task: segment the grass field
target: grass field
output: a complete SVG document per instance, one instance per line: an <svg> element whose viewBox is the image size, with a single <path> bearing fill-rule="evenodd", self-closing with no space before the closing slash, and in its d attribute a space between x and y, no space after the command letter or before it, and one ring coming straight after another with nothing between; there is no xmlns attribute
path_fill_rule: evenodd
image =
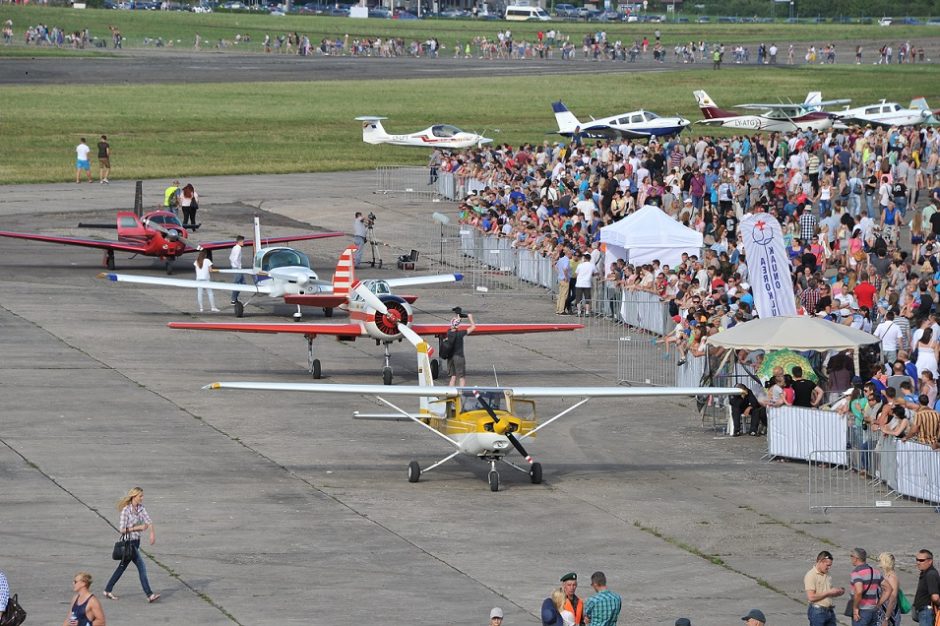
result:
<svg viewBox="0 0 940 626"><path fill-rule="evenodd" d="M450 122L468 130L486 130L496 141L514 144L558 139L545 134L556 129L549 104L560 97L580 117L611 115L642 106L662 114L679 113L693 120L701 118L691 94L694 89L706 88L719 105L782 99L802 100L808 90L822 89L824 97L848 97L860 104L886 97L905 103L915 96L925 95L934 107L940 100L935 68L924 66L831 66L814 68L675 71L663 74L578 75L576 89L570 77L493 78L472 88L462 80L344 81L308 83L268 83L183 85L4 87L0 171L0 183L67 181L74 177L74 146L82 135L93 145L98 134L108 134L114 151L112 179L251 173L323 172L370 168L379 164L426 163L427 150L363 144L357 115L378 114L390 116L385 127L391 132L411 132L437 122Z"/></svg>
<svg viewBox="0 0 940 626"><path fill-rule="evenodd" d="M40 23L63 28L66 32L89 28L93 36L108 39L110 24L120 29L128 47L142 46L144 38L158 38L191 48L196 31L208 42L233 39L236 33L251 34L252 42L237 49L259 50L264 35L296 31L310 36L312 41L341 37L347 33L352 37L400 37L408 41L438 37L444 45L451 46L457 40L464 42L475 36L493 37L498 29L510 27L517 38L532 40L539 29L547 29L548 25L535 23L462 20L435 20L403 21L379 19L358 19L316 16L274 16L258 14L197 14L177 12L75 9L0 4L0 20L13 19L19 43L26 27ZM659 28L667 46L692 40L732 43L808 42L823 43L860 40L897 42L905 39L933 37L940 33L938 27L893 25L887 28L876 25L838 24L596 24L564 22L550 25L577 40L586 33L604 29L610 36L629 42L649 35ZM7 54L11 48L0 47L0 56Z"/></svg>

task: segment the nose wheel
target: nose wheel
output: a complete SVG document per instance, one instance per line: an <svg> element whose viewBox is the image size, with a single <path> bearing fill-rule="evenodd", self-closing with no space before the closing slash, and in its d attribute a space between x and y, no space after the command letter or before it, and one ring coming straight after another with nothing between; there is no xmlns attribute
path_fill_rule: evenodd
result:
<svg viewBox="0 0 940 626"><path fill-rule="evenodd" d="M497 492L499 489L499 475L497 471L491 470L488 474L488 481L491 492Z"/></svg>
<svg viewBox="0 0 940 626"><path fill-rule="evenodd" d="M385 367L383 370L383 385L391 385L393 376L392 367Z"/></svg>
<svg viewBox="0 0 940 626"><path fill-rule="evenodd" d="M542 484L542 467L540 462L536 462L532 464L529 473L530 479L532 484Z"/></svg>

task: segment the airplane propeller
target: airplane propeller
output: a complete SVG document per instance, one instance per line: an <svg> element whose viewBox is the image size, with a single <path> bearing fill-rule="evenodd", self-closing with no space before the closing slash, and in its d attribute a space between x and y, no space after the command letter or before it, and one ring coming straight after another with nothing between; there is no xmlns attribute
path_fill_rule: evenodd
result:
<svg viewBox="0 0 940 626"><path fill-rule="evenodd" d="M398 310L395 316L391 315L389 310L383 301L371 291L360 281L353 290L366 304L382 315L386 317L387 322L394 324L397 329L411 344L417 348L419 344L424 340L407 325L407 319L402 320L397 316Z"/></svg>
<svg viewBox="0 0 940 626"><path fill-rule="evenodd" d="M506 432L505 435L513 446L528 463L532 464L534 459L530 456L522 445L512 432ZM486 402L478 391L474 390L474 396L494 422L494 424L498 424L500 421L492 407Z"/></svg>
<svg viewBox="0 0 940 626"><path fill-rule="evenodd" d="M143 219L143 225L164 235L169 241L174 242L179 241L192 248L198 248L198 244L194 244L187 239L179 230L166 228L163 224L158 223L148 219Z"/></svg>

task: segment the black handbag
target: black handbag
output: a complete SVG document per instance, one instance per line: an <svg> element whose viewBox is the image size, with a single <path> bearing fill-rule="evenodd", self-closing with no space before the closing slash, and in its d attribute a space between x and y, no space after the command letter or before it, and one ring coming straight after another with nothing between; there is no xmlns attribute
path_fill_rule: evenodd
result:
<svg viewBox="0 0 940 626"><path fill-rule="evenodd" d="M118 542L115 542L112 552L112 559L123 563L132 561L136 559L137 549L129 534L124 534Z"/></svg>
<svg viewBox="0 0 940 626"><path fill-rule="evenodd" d="M6 609L0 619L0 626L20 626L26 619L27 613L18 602L18 594L14 594L9 598Z"/></svg>

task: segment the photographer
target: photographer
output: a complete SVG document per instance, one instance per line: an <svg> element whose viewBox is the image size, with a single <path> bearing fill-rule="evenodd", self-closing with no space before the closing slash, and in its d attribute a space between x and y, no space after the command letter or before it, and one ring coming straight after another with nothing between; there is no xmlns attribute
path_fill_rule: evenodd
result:
<svg viewBox="0 0 940 626"><path fill-rule="evenodd" d="M361 259L368 235L368 229L374 222L374 214L370 213L367 219L361 212L356 212L353 227L353 241L357 248L354 258L354 267L357 268L361 265Z"/></svg>
<svg viewBox="0 0 940 626"><path fill-rule="evenodd" d="M440 354L441 358L447 359L450 378L449 386L453 387L459 378L459 386L464 387L466 373L464 351L464 338L475 330L476 325L472 314L464 314L459 306L452 309L455 315L451 322L451 326L446 335L442 340ZM459 330L460 323L463 318L469 319L470 325L466 330Z"/></svg>

